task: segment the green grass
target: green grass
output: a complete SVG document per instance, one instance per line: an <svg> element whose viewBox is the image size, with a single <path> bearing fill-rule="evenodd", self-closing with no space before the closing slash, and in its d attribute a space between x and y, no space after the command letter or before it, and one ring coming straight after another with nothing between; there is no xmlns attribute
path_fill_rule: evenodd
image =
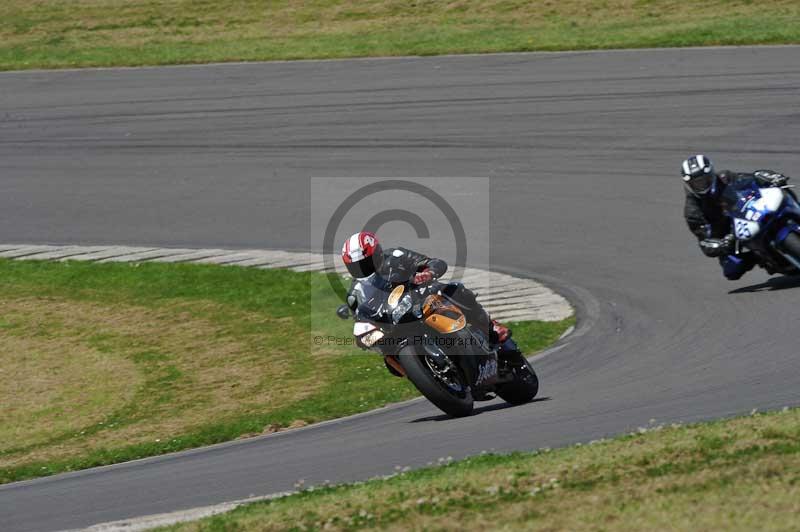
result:
<svg viewBox="0 0 800 532"><path fill-rule="evenodd" d="M0 260L0 483L150 456L279 430L365 411L418 395L408 381L390 376L379 356L345 345L313 345L312 336L320 335L350 338L352 323L335 318L336 301L321 274L198 265L62 263ZM529 353L551 344L574 320L554 323L523 322L515 335Z"/></svg>
<svg viewBox="0 0 800 532"><path fill-rule="evenodd" d="M557 450L505 455L486 455L392 476L386 479L333 487L309 487L297 494L278 499L246 505L228 513L198 521L160 529L173 531L354 530L366 529L403 530L797 530L800 525L800 409L688 426L649 426L630 435Z"/></svg>
<svg viewBox="0 0 800 532"><path fill-rule="evenodd" d="M0 69L13 69L194 63L226 61L500 52L516 51L791 43L800 42L800 4L793 0L708 0L704 1L650 0L483 0L458 0L454 2L385 0L287 2L271 0L232 0L224 3L205 0L6 0L0 4Z"/></svg>

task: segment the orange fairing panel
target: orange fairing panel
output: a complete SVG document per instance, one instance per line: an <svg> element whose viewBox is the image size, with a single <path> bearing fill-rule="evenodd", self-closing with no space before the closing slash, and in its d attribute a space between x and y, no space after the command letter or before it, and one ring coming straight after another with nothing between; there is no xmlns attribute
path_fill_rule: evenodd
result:
<svg viewBox="0 0 800 532"><path fill-rule="evenodd" d="M455 319L436 313L425 319L426 325L441 333L451 333L456 332L464 328L466 324L465 316L462 315Z"/></svg>
<svg viewBox="0 0 800 532"><path fill-rule="evenodd" d="M466 326L466 319L462 311L444 298L438 295L432 295L426 299L423 308L424 321L426 325L441 333L451 333L456 332L462 329Z"/></svg>

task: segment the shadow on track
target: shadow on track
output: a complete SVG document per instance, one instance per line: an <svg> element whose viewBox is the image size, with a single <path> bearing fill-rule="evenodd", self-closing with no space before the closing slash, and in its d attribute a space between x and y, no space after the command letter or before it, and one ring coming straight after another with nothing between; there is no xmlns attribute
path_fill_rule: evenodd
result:
<svg viewBox="0 0 800 532"><path fill-rule="evenodd" d="M498 402L475 408L473 412L469 417L492 411L501 410L525 405L515 405L504 402ZM455 421L459 419L443 414L432 416L426 416L409 421L409 423L417 423L433 421L439 422L446 421ZM527 404L539 402L550 401L551 397L547 396L534 399Z"/></svg>
<svg viewBox="0 0 800 532"><path fill-rule="evenodd" d="M786 289L800 288L800 276L783 276L771 278L764 282L732 290L728 293L730 294L753 293L767 291L785 290Z"/></svg>

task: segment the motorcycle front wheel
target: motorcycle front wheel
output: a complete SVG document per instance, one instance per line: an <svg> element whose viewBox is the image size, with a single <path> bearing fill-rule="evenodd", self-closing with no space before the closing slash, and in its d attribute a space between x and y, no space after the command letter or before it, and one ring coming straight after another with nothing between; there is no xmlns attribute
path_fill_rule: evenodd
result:
<svg viewBox="0 0 800 532"><path fill-rule="evenodd" d="M428 352L423 346L406 346L400 352L398 358L405 371L407 377L424 396L442 411L453 417L463 417L472 413L474 404L472 394L460 369L445 354L437 355Z"/></svg>

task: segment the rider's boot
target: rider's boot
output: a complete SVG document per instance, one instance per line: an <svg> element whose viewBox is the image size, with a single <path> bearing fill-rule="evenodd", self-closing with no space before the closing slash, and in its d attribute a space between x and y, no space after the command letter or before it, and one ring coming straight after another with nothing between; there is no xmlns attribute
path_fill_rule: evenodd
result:
<svg viewBox="0 0 800 532"><path fill-rule="evenodd" d="M492 337L497 339L496 345L498 345L498 359L507 363L516 364L523 356L516 343L512 338L512 331L507 327L501 324L496 320L492 320Z"/></svg>
<svg viewBox="0 0 800 532"><path fill-rule="evenodd" d="M522 355L516 343L512 338L509 338L499 346L498 353L498 359L513 359L517 355Z"/></svg>

